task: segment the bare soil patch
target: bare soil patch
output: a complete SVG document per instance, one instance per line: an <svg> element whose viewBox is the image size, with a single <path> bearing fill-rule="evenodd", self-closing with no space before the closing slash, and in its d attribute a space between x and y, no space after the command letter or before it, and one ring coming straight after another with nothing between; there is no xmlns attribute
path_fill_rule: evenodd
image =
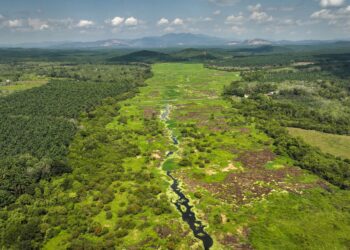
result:
<svg viewBox="0 0 350 250"><path fill-rule="evenodd" d="M233 163L229 163L229 165L221 170L224 172L228 172L233 170L237 170L238 168L236 166L235 167Z"/></svg>

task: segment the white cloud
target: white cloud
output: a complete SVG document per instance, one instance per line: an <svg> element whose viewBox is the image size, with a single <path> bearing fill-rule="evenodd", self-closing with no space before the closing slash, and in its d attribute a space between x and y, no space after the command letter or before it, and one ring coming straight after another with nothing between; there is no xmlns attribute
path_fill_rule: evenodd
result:
<svg viewBox="0 0 350 250"><path fill-rule="evenodd" d="M125 19L123 17L119 17L117 16L115 17L111 20L108 22L113 26L117 26L121 25L124 21Z"/></svg>
<svg viewBox="0 0 350 250"><path fill-rule="evenodd" d="M240 35L246 32L246 29L244 27L238 26L233 26L232 25L231 30L238 35Z"/></svg>
<svg viewBox="0 0 350 250"><path fill-rule="evenodd" d="M228 24L235 24L235 25L243 23L244 19L245 19L243 15L242 14L241 12L239 15L235 16L236 15L231 15L227 17L225 23Z"/></svg>
<svg viewBox="0 0 350 250"><path fill-rule="evenodd" d="M273 17L268 15L266 12L262 12L256 11L251 14L250 19L254 21L257 21L258 23L269 22L273 20Z"/></svg>
<svg viewBox="0 0 350 250"><path fill-rule="evenodd" d="M34 30L44 30L49 28L49 26L47 22L39 19L35 19L29 18L28 21L28 25Z"/></svg>
<svg viewBox="0 0 350 250"><path fill-rule="evenodd" d="M248 10L252 13L251 14L249 18L249 19L258 23L260 23L271 22L273 19L273 17L269 15L265 12L262 9L262 8L261 4L257 4L252 6L253 5L248 6Z"/></svg>
<svg viewBox="0 0 350 250"><path fill-rule="evenodd" d="M327 24L334 25L335 25L343 27L349 27L350 25L350 6L347 6L347 7L335 9L322 9L311 14L310 18L315 20L316 21L325 21L329 23Z"/></svg>
<svg viewBox="0 0 350 250"><path fill-rule="evenodd" d="M6 26L8 26L10 28L17 28L23 26L23 21L19 19L16 19L12 20L8 20L6 24Z"/></svg>
<svg viewBox="0 0 350 250"><path fill-rule="evenodd" d="M125 20L125 25L128 26L137 26L139 22L139 20L133 17L130 17Z"/></svg>
<svg viewBox="0 0 350 250"><path fill-rule="evenodd" d="M75 21L71 18L66 18L64 19L49 19L47 20L47 24L49 25L51 29L61 29L59 30L68 29L73 29L77 26Z"/></svg>
<svg viewBox="0 0 350 250"><path fill-rule="evenodd" d="M90 27L94 25L94 22L89 20L80 20L76 26L80 28L86 28Z"/></svg>
<svg viewBox="0 0 350 250"><path fill-rule="evenodd" d="M345 0L321 0L320 3L321 6L324 7L337 7L342 6L345 2Z"/></svg>
<svg viewBox="0 0 350 250"><path fill-rule="evenodd" d="M165 18L161 18L157 23L158 26L166 25L169 24L169 20Z"/></svg>
<svg viewBox="0 0 350 250"><path fill-rule="evenodd" d="M221 11L219 10L217 10L213 12L213 15L220 15L221 13Z"/></svg>
<svg viewBox="0 0 350 250"><path fill-rule="evenodd" d="M322 9L322 10L312 13L310 17L314 19L333 19L337 17L331 12L332 11L326 9Z"/></svg>
<svg viewBox="0 0 350 250"><path fill-rule="evenodd" d="M44 25L41 25L39 29L42 30L48 29L51 27L47 24L42 24Z"/></svg>
<svg viewBox="0 0 350 250"><path fill-rule="evenodd" d="M282 27L290 26L293 27L300 26L304 26L308 25L315 24L315 21L309 20L305 21L300 19L296 19L286 18L287 19L282 19L276 20L276 25L280 25Z"/></svg>
<svg viewBox="0 0 350 250"><path fill-rule="evenodd" d="M341 8L336 10L324 9L312 13L310 17L314 19L332 20L341 19L350 19L350 6L346 6L348 7Z"/></svg>
<svg viewBox="0 0 350 250"><path fill-rule="evenodd" d="M183 20L183 24L182 22L183 26L186 22L186 24L193 24L195 25L199 23L203 23L212 22L213 20L213 18L211 17L205 17L193 18L189 17L191 18L185 18L187 19Z"/></svg>
<svg viewBox="0 0 350 250"><path fill-rule="evenodd" d="M184 23L185 22L181 19L179 18L177 18L173 20L172 24L175 25L183 25Z"/></svg>

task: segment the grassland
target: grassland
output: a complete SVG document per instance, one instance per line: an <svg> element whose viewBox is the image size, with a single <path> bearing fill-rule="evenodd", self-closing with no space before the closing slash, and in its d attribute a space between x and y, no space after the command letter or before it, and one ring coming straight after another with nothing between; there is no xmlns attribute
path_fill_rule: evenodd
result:
<svg viewBox="0 0 350 250"><path fill-rule="evenodd" d="M337 156L350 159L350 136L330 134L311 130L307 130L296 128L288 128L288 130L293 136L297 136L302 138L306 142L313 146L319 147L323 152L331 154Z"/></svg>

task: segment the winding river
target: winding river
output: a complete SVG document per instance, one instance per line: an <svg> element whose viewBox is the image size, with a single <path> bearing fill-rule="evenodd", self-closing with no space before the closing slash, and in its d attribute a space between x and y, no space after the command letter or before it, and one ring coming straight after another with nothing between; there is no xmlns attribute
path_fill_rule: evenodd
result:
<svg viewBox="0 0 350 250"><path fill-rule="evenodd" d="M181 213L183 221L185 221L190 227L195 237L201 240L203 244L205 250L209 250L213 244L213 240L209 234L204 230L205 227L200 220L197 219L195 214L192 210L193 206L189 205L190 201L185 195L182 191L179 185L179 181L172 175L171 171L166 171L167 175L171 178L173 182L171 186L172 191L178 196L178 199L173 203L176 207L179 212ZM165 122L169 120L170 111L170 107L168 104L161 114L161 120ZM177 139L173 134L170 128L166 126L169 132L174 145L178 145L179 143ZM166 157L169 158L175 153L171 151L167 153Z"/></svg>

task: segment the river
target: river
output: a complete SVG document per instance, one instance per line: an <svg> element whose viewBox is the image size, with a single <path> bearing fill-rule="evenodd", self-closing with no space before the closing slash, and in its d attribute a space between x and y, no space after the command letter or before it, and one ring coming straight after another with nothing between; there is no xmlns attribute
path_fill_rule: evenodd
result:
<svg viewBox="0 0 350 250"><path fill-rule="evenodd" d="M195 214L192 210L193 206L190 205L190 201L185 195L182 191L179 185L179 181L173 176L171 171L167 171L167 176L172 179L171 189L178 197L175 202L173 202L179 212L181 213L183 221L187 223L191 229L195 237L201 240L203 244L205 250L209 250L213 244L213 240L209 234L205 231L205 227L200 220L197 219ZM164 121L169 132L171 138L174 145L178 146L179 143L177 139L174 135L172 130L168 126L165 122L169 120L169 117L171 108L168 104L165 109L161 113L161 120ZM167 153L166 157L169 158L176 152L172 152L172 151Z"/></svg>

